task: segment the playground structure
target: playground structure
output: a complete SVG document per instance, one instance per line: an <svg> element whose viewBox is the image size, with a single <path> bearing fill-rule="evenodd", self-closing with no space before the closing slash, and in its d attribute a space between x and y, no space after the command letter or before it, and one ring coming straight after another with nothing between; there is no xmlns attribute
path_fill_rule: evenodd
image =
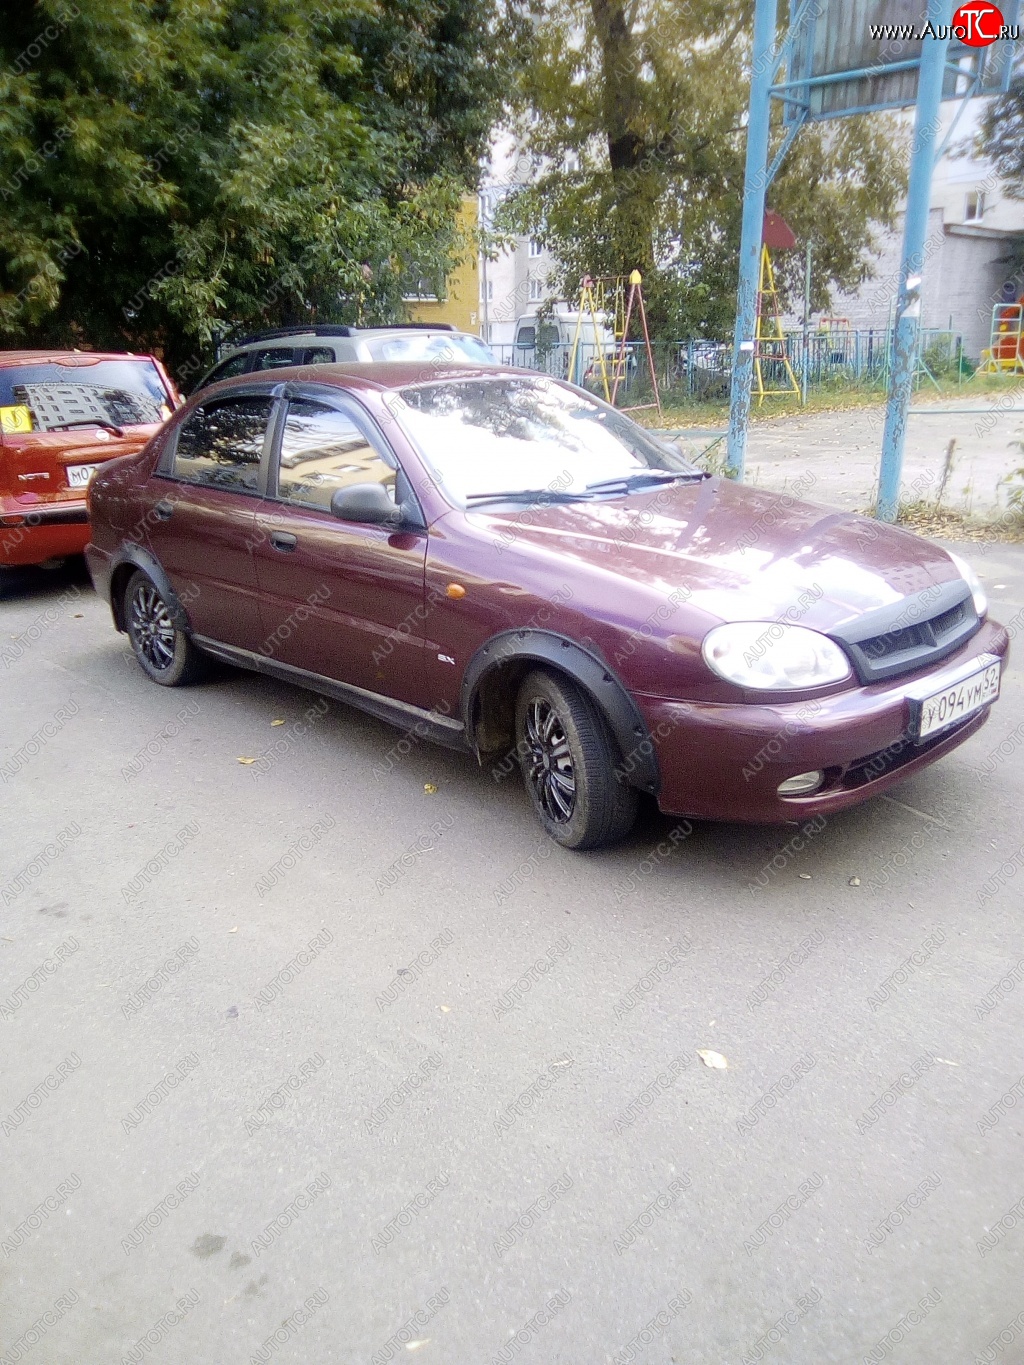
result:
<svg viewBox="0 0 1024 1365"><path fill-rule="evenodd" d="M754 358L754 393L760 406L766 397L776 396L801 395L801 390L790 361L786 334L783 328L781 311L768 243L764 242L762 246L756 318Z"/></svg>
<svg viewBox="0 0 1024 1365"><path fill-rule="evenodd" d="M660 416L662 409L655 359L648 326L640 272L634 269L629 276L582 277L577 318L568 367L569 374L575 376L584 333L585 319L589 319L593 340L593 357L585 378L593 380L599 377L605 400L614 405L620 388L629 377L629 369L636 364L635 348L629 344L629 329L634 316L639 317L654 402L630 405L625 411L656 408ZM610 325L615 341L615 353L610 358L601 338L603 327Z"/></svg>
<svg viewBox="0 0 1024 1365"><path fill-rule="evenodd" d="M984 373L1022 376L1024 372L1024 294L1015 302L998 304L993 308L989 347L982 351L979 372Z"/></svg>

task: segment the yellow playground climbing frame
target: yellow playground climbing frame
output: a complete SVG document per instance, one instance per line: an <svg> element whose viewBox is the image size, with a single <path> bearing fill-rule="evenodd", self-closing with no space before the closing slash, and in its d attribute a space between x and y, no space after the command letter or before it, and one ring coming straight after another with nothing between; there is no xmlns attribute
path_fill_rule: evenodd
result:
<svg viewBox="0 0 1024 1365"><path fill-rule="evenodd" d="M780 306L770 254L767 246L762 246L756 320L753 391L760 406L765 397L794 394L799 398L801 391L789 358L786 337L783 329Z"/></svg>

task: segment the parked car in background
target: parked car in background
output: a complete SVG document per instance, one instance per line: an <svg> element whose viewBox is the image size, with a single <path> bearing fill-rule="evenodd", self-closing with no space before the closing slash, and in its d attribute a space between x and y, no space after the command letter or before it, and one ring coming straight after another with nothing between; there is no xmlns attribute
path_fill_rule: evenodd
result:
<svg viewBox="0 0 1024 1365"><path fill-rule="evenodd" d="M455 363L496 364L494 354L478 336L458 331L449 324L412 323L366 328L337 325L272 329L245 338L230 349L195 387L195 392L221 380L287 367L337 363L365 363L377 361L420 361L441 364Z"/></svg>
<svg viewBox="0 0 1024 1365"><path fill-rule="evenodd" d="M881 792L965 742L985 721L999 690L1008 632L989 618L982 586L963 560L906 531L709 476L618 410L548 376L502 368L437 370L406 363L296 370L251 376L195 396L141 453L97 474L90 486L92 577L149 678L167 686L196 680L208 655L341 699L413 732L471 752L506 772L518 765L541 825L563 846L583 849L611 842L630 830L643 791L671 815L771 823L826 816Z"/></svg>
<svg viewBox="0 0 1024 1365"><path fill-rule="evenodd" d="M164 367L154 356L77 351L0 351L0 567L51 564L83 551L88 538L86 490L90 478L100 466L113 458L140 450L182 401Z"/></svg>

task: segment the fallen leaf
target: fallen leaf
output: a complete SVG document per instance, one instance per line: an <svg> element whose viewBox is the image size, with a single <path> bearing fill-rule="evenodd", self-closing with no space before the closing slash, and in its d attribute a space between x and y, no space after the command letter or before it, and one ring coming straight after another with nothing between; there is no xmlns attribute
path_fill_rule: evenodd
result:
<svg viewBox="0 0 1024 1365"><path fill-rule="evenodd" d="M935 1057L935 1062L943 1064L958 1067L962 1064L939 1057Z"/></svg>
<svg viewBox="0 0 1024 1365"><path fill-rule="evenodd" d="M805 873L798 873L800 879L808 880L812 879L811 874Z"/></svg>
<svg viewBox="0 0 1024 1365"><path fill-rule="evenodd" d="M711 1050L702 1049L697 1051L697 1054L705 1065L714 1069L728 1069L728 1064L727 1059L719 1052Z"/></svg>
<svg viewBox="0 0 1024 1365"><path fill-rule="evenodd" d="M83 613L75 613L74 615L74 619L83 619L84 615Z"/></svg>
<svg viewBox="0 0 1024 1365"><path fill-rule="evenodd" d="M238 932L238 926L235 926L228 931L232 933Z"/></svg>
<svg viewBox="0 0 1024 1365"><path fill-rule="evenodd" d="M239 756L236 761L244 765L251 765L255 763L256 759L252 757L244 756Z"/></svg>
<svg viewBox="0 0 1024 1365"><path fill-rule="evenodd" d="M410 1351L415 1350L429 1343L431 1339L428 1338L424 1339L418 1339L406 1343L406 1349Z"/></svg>
<svg viewBox="0 0 1024 1365"><path fill-rule="evenodd" d="M443 1004L438 1007L444 1013L451 1012L451 1007Z"/></svg>
<svg viewBox="0 0 1024 1365"><path fill-rule="evenodd" d="M438 790L438 786L432 783L426 783L424 786L425 793L430 794L435 794Z"/></svg>
<svg viewBox="0 0 1024 1365"><path fill-rule="evenodd" d="M287 722L282 718L276 718L271 721L271 727L282 726Z"/></svg>
<svg viewBox="0 0 1024 1365"><path fill-rule="evenodd" d="M848 880L848 885L855 887L861 885L861 880L858 876L853 876Z"/></svg>

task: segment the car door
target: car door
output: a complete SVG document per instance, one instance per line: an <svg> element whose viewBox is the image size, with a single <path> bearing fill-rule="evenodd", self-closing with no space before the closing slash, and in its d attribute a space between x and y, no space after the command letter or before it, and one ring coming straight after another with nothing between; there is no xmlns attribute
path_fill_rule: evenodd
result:
<svg viewBox="0 0 1024 1365"><path fill-rule="evenodd" d="M264 629L261 653L282 663L411 705L422 706L425 692L423 658L425 531L392 529L340 520L330 510L333 493L353 483L379 482L391 490L405 477L386 441L361 408L340 391L288 389L268 470L267 497L257 507L254 555Z"/></svg>
<svg viewBox="0 0 1024 1365"><path fill-rule="evenodd" d="M186 604L195 634L254 651L262 638L262 624L257 598L257 581L252 551L255 534L255 513L264 484L264 472L275 400L270 389L253 391L251 387L231 395L219 395L199 404L185 419L170 442L149 485L148 541L180 599Z"/></svg>

